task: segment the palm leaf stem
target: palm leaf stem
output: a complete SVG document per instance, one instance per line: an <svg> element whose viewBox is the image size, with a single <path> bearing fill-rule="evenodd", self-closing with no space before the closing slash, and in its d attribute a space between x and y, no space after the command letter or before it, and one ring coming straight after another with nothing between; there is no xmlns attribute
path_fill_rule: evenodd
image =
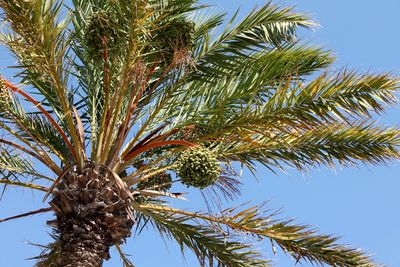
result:
<svg viewBox="0 0 400 267"><path fill-rule="evenodd" d="M12 220L19 219L25 217L48 212L52 211L54 210L50 207L51 208L45 208L29 212L14 216L3 219L0 220L0 224L1 223Z"/></svg>
<svg viewBox="0 0 400 267"><path fill-rule="evenodd" d="M103 83L105 94L105 99L102 118L100 133L97 145L96 154L93 154L94 150L92 152L93 159L94 160L100 159L101 151L105 152L102 150L103 146L103 137L105 133L109 127L106 127L106 123L108 119L111 114L109 98L110 98L109 81L109 70L107 65L108 63L108 51L106 41L106 36L102 36L103 56L104 72L103 79ZM97 134L96 132L92 132L92 134Z"/></svg>
<svg viewBox="0 0 400 267"><path fill-rule="evenodd" d="M67 145L69 147L74 158L77 159L76 153L74 148L65 133L59 125L46 110L42 107L40 103L34 99L28 94L20 89L9 82L5 80L5 85L13 91L13 92L21 94L21 95L37 107L42 113L56 129L60 134Z"/></svg>
<svg viewBox="0 0 400 267"><path fill-rule="evenodd" d="M54 179L52 178L36 172L34 171L28 170L21 168L8 165L7 165L0 163L0 170L6 170L10 172L15 173L26 175L34 176L37 178L42 178L49 181L54 182Z"/></svg>
<svg viewBox="0 0 400 267"><path fill-rule="evenodd" d="M133 159L140 154L152 149L164 146L171 145L178 145L188 147L192 147L197 145L188 141L182 140L170 140L168 141L154 142L147 145L143 147L141 147L133 151L132 151L124 158L123 159L125 162Z"/></svg>
<svg viewBox="0 0 400 267"><path fill-rule="evenodd" d="M47 153L45 149L42 144L44 143L42 142L32 135L32 134L25 126L21 121L20 119L15 116L13 116L13 120L22 131L26 134L40 147L41 151L42 151L46 154L49 159L51 159L49 155ZM52 153L53 153L62 161L67 162L65 158L62 154L51 146L48 146ZM4 128L5 128L3 123L0 122L1 126Z"/></svg>
<svg viewBox="0 0 400 267"><path fill-rule="evenodd" d="M138 178L134 179L133 178L137 177L136 173L133 174L133 175L125 177L123 180L127 182L128 187L134 186L133 185L146 180L158 174L165 172L165 171L173 169L175 166L174 164L161 168L156 168L155 171L151 171Z"/></svg>
<svg viewBox="0 0 400 267"><path fill-rule="evenodd" d="M158 113L162 106L159 102L155 109L146 120L144 124L141 127L133 139L129 142L127 147L125 149L121 154L121 158L124 158L130 151L134 145L139 139L143 133ZM172 62L164 71L158 79L156 83L153 85L148 94L147 94L145 99L146 103L148 102L152 93L161 83L166 76L174 66L176 62ZM140 109L138 113L139 115L140 111ZM143 107L145 106L144 104Z"/></svg>
<svg viewBox="0 0 400 267"><path fill-rule="evenodd" d="M34 145L27 140L21 136L15 131L0 121L0 127L8 132L15 137L20 141L25 144L29 147L34 151L35 151L37 155L41 155L46 163L45 165L52 169L55 173L59 175L61 172L61 170L57 165L51 158L43 147L38 143L38 145L41 149L41 151L37 149ZM30 136L37 144L37 141L30 135Z"/></svg>
<svg viewBox="0 0 400 267"><path fill-rule="evenodd" d="M128 114L125 118L122 128L118 131L117 136L117 145L115 146L114 153L111 153L114 155L112 160L111 161L111 168L114 166L119 154L119 152L123 144L123 143L131 129L132 128L128 126L140 100L141 99L146 88L146 85L154 73L155 70L157 66L157 64L153 64L155 65L151 68L149 75L147 77L145 82L141 85L139 86L141 87L138 93L136 96L131 98L128 107ZM152 92L151 91L148 93L150 98L150 96Z"/></svg>
<svg viewBox="0 0 400 267"><path fill-rule="evenodd" d="M27 148L10 141L5 140L0 138L0 143L2 143L16 148L32 156L37 159L41 162L46 166L51 169L54 173L58 174L61 173L61 169L57 166L52 164L49 165L49 162L39 154L35 153L35 152L28 149Z"/></svg>
<svg viewBox="0 0 400 267"><path fill-rule="evenodd" d="M46 187L31 183L27 183L21 182L13 181L6 179L0 179L0 184L3 184L7 185L23 187L32 189L37 190L44 192L47 192L48 190L48 188Z"/></svg>

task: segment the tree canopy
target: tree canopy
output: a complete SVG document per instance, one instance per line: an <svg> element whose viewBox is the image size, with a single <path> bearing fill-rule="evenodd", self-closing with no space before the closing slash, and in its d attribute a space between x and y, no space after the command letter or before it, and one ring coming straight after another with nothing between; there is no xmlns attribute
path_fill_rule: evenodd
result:
<svg viewBox="0 0 400 267"><path fill-rule="evenodd" d="M226 20L226 14L211 12L208 6L192 0L72 0L71 4L58 0L0 0L1 16L4 22L1 40L18 62L18 73L13 77L0 77L0 183L6 187L13 186L29 188L42 194L50 207L16 217L48 211L54 211L58 220L49 222L54 229L54 242L38 258L37 266L66 266L61 259L68 239L61 223L65 218L95 218L106 224L102 230L110 235L107 240L101 260L107 259L108 246L116 245L126 266L134 266L119 247L130 234L130 227L138 235L144 228L153 229L195 253L201 266L268 266L272 264L253 244L259 239L270 239L274 250L279 247L298 262L335 266L376 266L373 260L359 249L341 244L335 236L321 234L312 227L297 224L292 220L283 220L274 212L261 205L228 208L215 211L188 211L173 207L169 199L184 199L184 192L175 192L174 185L179 183L216 197L235 198L240 194L240 168L247 168L255 174L261 166L275 173L293 167L301 171L317 166L352 166L362 163L380 164L399 158L400 130L377 123L375 118L397 102L396 95L399 88L399 79L390 73L361 73L348 69L333 72L330 67L334 61L331 52L300 41L296 35L299 28L312 29L317 26L306 14L269 2L238 21L237 14ZM119 208L109 207L107 200L125 203ZM99 206L92 196L106 202ZM244 236L254 237L252 242L245 241ZM122 225L117 217L124 217Z"/></svg>

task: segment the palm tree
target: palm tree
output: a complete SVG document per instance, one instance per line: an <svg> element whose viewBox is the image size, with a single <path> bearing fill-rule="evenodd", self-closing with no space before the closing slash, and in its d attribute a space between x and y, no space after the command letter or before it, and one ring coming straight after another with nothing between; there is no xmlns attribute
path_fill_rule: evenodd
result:
<svg viewBox="0 0 400 267"><path fill-rule="evenodd" d="M0 81L0 183L6 187L15 186L40 191L49 207L5 219L0 222L45 212L55 212L54 220L47 222L52 228L54 241L37 259L37 266L97 267L110 257L109 249L115 245L126 266L133 266L120 247L132 233L138 234L149 226L195 253L201 266L269 266L270 262L244 236L270 240L274 251L279 248L300 262L336 266L376 266L371 258L356 248L339 244L336 237L321 234L312 228L277 218L277 214L261 205L236 207L207 212L182 210L172 206L168 200L183 199L185 194L171 190L180 184L216 198L234 199L240 192L240 170L245 167L254 173L261 164L273 172L293 167L302 171L317 165L354 165L360 163L380 164L399 157L400 130L374 124L373 118L395 103L400 81L390 74L359 73L344 69L335 73L327 70L334 60L330 52L301 43L296 38L297 28L312 28L316 26L305 14L269 3L249 14L237 24L235 16L224 26L224 14L210 12L195 0L73 0L71 6L65 6L61 0L0 0L4 21L1 39L18 61L19 72L12 81L4 76Z"/></svg>

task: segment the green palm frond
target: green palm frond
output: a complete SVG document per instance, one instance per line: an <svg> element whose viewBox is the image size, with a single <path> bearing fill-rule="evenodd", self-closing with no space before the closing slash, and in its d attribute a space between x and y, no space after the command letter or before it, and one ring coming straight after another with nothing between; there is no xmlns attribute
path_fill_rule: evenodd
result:
<svg viewBox="0 0 400 267"><path fill-rule="evenodd" d="M322 165L335 166L336 162L342 165L354 165L360 162L367 162L373 164L380 164L394 158L399 158L400 154L399 147L400 131L397 129L391 129L373 126L374 125L359 125L349 126L345 124L332 124L332 125L318 128L314 130L285 132L278 134L270 134L267 129L260 129L256 135L252 136L246 136L253 142L240 141L236 143L232 142L229 147L224 147L227 151L220 153L233 160L246 161L257 161L269 166L273 166L284 168L283 163L293 166L301 170L309 166Z"/></svg>
<svg viewBox="0 0 400 267"><path fill-rule="evenodd" d="M6 147L0 144L0 185L3 189L3 194L8 186L15 186L33 189L34 190L44 191L46 188L40 185L31 182L35 179L42 178L47 179L47 177L37 172L34 168L31 161L28 157L24 157L21 152L17 150L10 147Z"/></svg>
<svg viewBox="0 0 400 267"><path fill-rule="evenodd" d="M66 58L69 48L69 43L67 36L66 29L69 23L69 19L68 14L64 20L60 20L59 14L63 5L63 1L53 0L50 1L42 0L30 2L19 0L17 1L0 1L0 7L3 9L8 32L2 36L3 42L12 51L19 61L22 69L20 76L22 80L35 87L45 99L44 100L45 105L51 106L52 110L57 116L66 131L71 137L73 141L75 153L79 155L82 164L83 158L82 151L79 147L79 142L71 111L71 103L70 99L71 95L67 88L69 79L69 68Z"/></svg>
<svg viewBox="0 0 400 267"><path fill-rule="evenodd" d="M30 158L25 156L19 151L12 148L6 148L0 145L0 167L1 183L5 185L14 183L19 184L17 183L23 184L20 180L23 176L25 179L44 178L48 178L43 175L38 173L34 168L33 164Z"/></svg>
<svg viewBox="0 0 400 267"><path fill-rule="evenodd" d="M256 238L267 238L281 247L287 253L294 257L297 262L309 262L312 264L328 264L332 266L375 266L371 259L358 249L338 244L337 243L338 238L328 235L323 235L319 234L313 229L307 226L297 225L291 220L284 221L275 219L275 214L266 215L261 207L252 207L242 210L238 210L238 208L227 209L215 216L200 212L192 213L167 207L146 205L143 205L139 208L146 209L146 212L159 223L165 223L160 214L174 222L184 222L194 220L201 220L209 225L213 231L218 232L222 231L232 236L231 231L244 235L249 234ZM179 241L181 236L177 235ZM221 227L226 226L225 230ZM147 210L151 210L152 214ZM206 239L202 239L207 243Z"/></svg>
<svg viewBox="0 0 400 267"><path fill-rule="evenodd" d="M16 104L16 108L10 114L9 121L13 123L18 130L19 128L18 135L25 139L47 148L49 152L53 153L58 157L67 165L72 159L72 152L58 132L54 125L50 123L46 117L41 114L34 114L30 115L26 113L21 104Z"/></svg>
<svg viewBox="0 0 400 267"><path fill-rule="evenodd" d="M127 255L122 251L121 247L117 244L115 246L118 253L123 263L123 267L135 267L135 265L128 259L128 255Z"/></svg>
<svg viewBox="0 0 400 267"><path fill-rule="evenodd" d="M193 218L182 216L173 216L153 211L146 211L144 214L152 219L154 225L160 232L168 237L173 238L180 246L183 254L184 249L190 249L197 257L201 266L215 266L228 267L232 266L245 267L263 267L270 266L266 260L263 260L258 252L252 249L250 245L239 241L230 240L230 238L220 231L212 227L197 225L188 222Z"/></svg>
<svg viewBox="0 0 400 267"><path fill-rule="evenodd" d="M4 173L2 174L9 173L9 175L11 175L15 172L20 173L30 173L34 171L33 167L31 163L27 158L23 158L22 155L18 155L15 150L11 149L7 149L2 146L0 148L0 168Z"/></svg>
<svg viewBox="0 0 400 267"><path fill-rule="evenodd" d="M62 159L66 164L70 164L72 157L71 152L61 137L51 124L42 116L27 116L24 120L24 126L29 130L31 135L36 139L43 144L46 144L49 149L56 155ZM28 135L25 137L29 139Z"/></svg>
<svg viewBox="0 0 400 267"><path fill-rule="evenodd" d="M32 244L31 245L38 247L42 251L40 255L36 257L29 259L37 261L35 265L35 267L55 267L57 266L61 251L61 243L58 239L58 235L52 234L50 236L53 240L51 241L53 242L46 245Z"/></svg>
<svg viewBox="0 0 400 267"><path fill-rule="evenodd" d="M247 68L234 78L224 79L214 85L207 86L201 83L195 83L188 85L174 98L170 99L171 103L162 115L176 116L180 121L176 122L179 126L183 124L195 124L200 122L210 128L244 126L268 125L272 128L287 127L301 128L324 125L339 120L352 121L369 119L373 113L379 113L397 102L395 93L398 89L398 81L387 74L378 75L360 74L345 71L332 77L325 74L305 85L296 79L288 78L275 86L268 73L259 72L255 69ZM185 113L180 115L183 108Z"/></svg>
<svg viewBox="0 0 400 267"><path fill-rule="evenodd" d="M5 20L7 23L6 33L2 36L3 43L8 46L18 59L22 70L19 74L23 81L35 87L45 98L46 104L50 105L59 117L62 118L65 111L62 106L67 103L61 103L61 94L65 93L63 89L68 77L63 77L63 69L57 69L64 67L64 57L67 49L66 36L66 28L68 24L68 17L63 21L59 21L59 15L63 2L58 0L46 1L42 0L33 2L24 1L0 1L0 5L5 13Z"/></svg>
<svg viewBox="0 0 400 267"><path fill-rule="evenodd" d="M0 184L7 186L14 186L24 188L28 188L33 190L37 190L43 192L47 192L48 190L48 188L43 186L32 183L28 183L24 182L13 181L9 179L0 179ZM40 178L42 177L35 174L35 176Z"/></svg>
<svg viewBox="0 0 400 267"><path fill-rule="evenodd" d="M8 146L18 150L21 152L26 153L37 159L46 166L53 172L57 174L61 174L61 170L56 164L46 151L41 144L37 144L36 141L32 142L32 135L28 134L27 128L21 127L24 129L20 131L12 129L11 127L4 123L0 121L0 126L5 133L7 137L11 140L15 139L18 142L8 141L0 138L0 144ZM27 133L30 138L26 138ZM16 124L20 126L22 124Z"/></svg>
<svg viewBox="0 0 400 267"><path fill-rule="evenodd" d="M74 153L73 148L64 132L60 126L40 104L26 93L18 89L21 94L29 98L36 107L42 112L37 113L33 112L28 113L19 99L14 95L10 96L7 105L5 105L0 116L4 120L0 124L4 130L18 139L27 145L34 143L43 149L45 147L50 152L58 156L67 165L73 158ZM56 169L52 161L43 160L47 162L40 160L52 169ZM42 157L41 153L36 152L35 158ZM4 122L8 124L7 126ZM37 149L32 150L37 151Z"/></svg>
<svg viewBox="0 0 400 267"><path fill-rule="evenodd" d="M321 118L327 121L331 121L356 116L362 119L369 118L372 112L379 113L386 109L388 105L394 105L397 101L395 93L398 89L398 80L389 74L358 74L353 71L347 71L345 70L333 76L326 74L321 75L305 86L297 83L295 88L286 88L278 89L274 95L266 104L272 114L276 113L288 113L292 110L295 112L310 109L309 117L313 116Z"/></svg>
<svg viewBox="0 0 400 267"><path fill-rule="evenodd" d="M272 4L270 2L257 10L255 10L248 16L235 26L231 27L236 18L236 15L231 19L228 25L216 40L211 41L207 38L204 42L209 42L201 45L200 54L196 56L201 62L197 67L202 74L207 76L207 78L214 80L218 79L220 74L230 70L238 71L241 68L236 68L236 64L243 60L248 59L251 54L262 49L273 49L295 41L295 32L299 27L312 28L316 26L305 14L295 13L292 8L281 8Z"/></svg>
<svg viewBox="0 0 400 267"><path fill-rule="evenodd" d="M154 14L154 18L158 18L158 20L163 19L172 19L181 16L186 15L190 13L207 7L207 5L202 5L198 4L198 1L194 0L149 0L148 2L149 8L153 9L155 13Z"/></svg>

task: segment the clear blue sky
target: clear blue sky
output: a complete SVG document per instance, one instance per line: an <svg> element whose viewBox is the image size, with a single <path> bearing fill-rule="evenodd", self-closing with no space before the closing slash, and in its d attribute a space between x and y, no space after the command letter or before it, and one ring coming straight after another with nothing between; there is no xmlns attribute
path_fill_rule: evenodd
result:
<svg viewBox="0 0 400 267"><path fill-rule="evenodd" d="M256 204L269 199L269 208L283 208L285 217L296 217L298 222L318 227L324 233L334 233L344 237L342 242L353 244L374 254L379 262L390 267L400 266L399 248L400 232L400 193L400 162L392 162L385 167L363 166L352 169L338 169L334 172L326 169L313 169L307 175L292 171L277 176L260 167L258 175L260 182L255 181L250 175L246 176L243 194L239 202L251 201ZM398 74L400 69L400 53L399 49L400 33L399 0L340 0L332 1L310 0L287 0L280 3L296 4L298 10L306 11L323 26L318 31L304 34L304 39L316 44L321 44L334 51L338 59L336 67L346 66L363 71L368 70L376 72L392 71ZM42 215L0 225L0 267L17 267L32 266L32 262L23 260L38 254L39 250L25 242L45 243L49 240L46 231L51 230L44 225L49 216ZM167 241L168 249L158 235L149 231L135 240L131 239L126 249L138 267L166 266L170 267L199 266L194 257L189 253L183 262L178 248ZM42 207L41 196L22 190L10 190L0 205L0 218ZM208 2L216 5L221 9L231 12L240 6L242 15L258 4L260 5L268 1L244 0L209 0ZM294 261L281 253L274 258L269 244L265 243L258 247L269 256L281 267L294 266ZM390 110L381 121L399 125L400 119L399 106ZM199 197L195 195L185 206L196 210L204 207ZM0 49L0 67L12 61ZM120 266L120 260L116 257L104 266Z"/></svg>

